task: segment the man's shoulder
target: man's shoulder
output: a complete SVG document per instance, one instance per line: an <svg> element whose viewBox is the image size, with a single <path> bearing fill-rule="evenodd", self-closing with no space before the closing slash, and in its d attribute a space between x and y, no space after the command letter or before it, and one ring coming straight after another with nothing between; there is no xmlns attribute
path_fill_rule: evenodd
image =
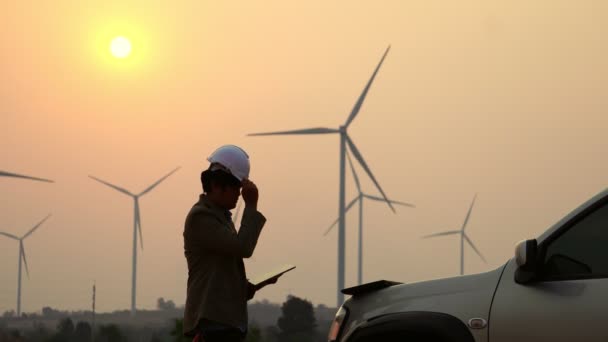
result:
<svg viewBox="0 0 608 342"><path fill-rule="evenodd" d="M188 214L188 217L199 216L204 216L213 214L213 213L212 209L208 206L201 202L198 202L193 205Z"/></svg>
<svg viewBox="0 0 608 342"><path fill-rule="evenodd" d="M214 221L221 221L222 218L220 217L214 208L203 202L196 202L192 207L189 212L187 216L187 222L191 222L195 219L211 219Z"/></svg>

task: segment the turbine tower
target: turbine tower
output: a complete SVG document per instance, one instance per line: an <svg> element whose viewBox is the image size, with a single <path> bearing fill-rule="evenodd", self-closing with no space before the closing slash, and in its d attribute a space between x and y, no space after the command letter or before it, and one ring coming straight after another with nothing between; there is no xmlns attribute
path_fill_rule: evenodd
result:
<svg viewBox="0 0 608 342"><path fill-rule="evenodd" d="M12 234L4 232L0 232L0 234L19 242L18 270L17 293L17 317L21 317L21 298L22 276L22 263L25 264L26 273L29 280L29 270L26 258L24 245L22 241L29 236L43 224L51 215L50 214L32 228L24 235L20 238Z"/></svg>
<svg viewBox="0 0 608 342"><path fill-rule="evenodd" d="M474 197L464 221L462 228L459 230L447 231L429 235L422 238L431 238L440 236L455 235L460 234L460 275L464 275L464 244L465 240L481 259L486 263L486 260L473 243L466 233L465 230L471 214L477 195L477 193Z"/></svg>
<svg viewBox="0 0 608 342"><path fill-rule="evenodd" d="M237 205L236 208L235 212L232 218L233 222L233 223L235 226L236 227L242 204L243 201L239 200Z"/></svg>
<svg viewBox="0 0 608 342"><path fill-rule="evenodd" d="M46 179L40 178L24 175L12 173L4 171L0 171L0 177L9 177L26 179L44 182L53 183L54 181Z"/></svg>
<svg viewBox="0 0 608 342"><path fill-rule="evenodd" d="M359 203L359 219L358 242L358 286L363 283L362 279L363 259L363 205L365 198L372 201L385 202L385 199L365 193L361 189L360 182L349 153L347 153L348 162L352 172L356 187L357 187L358 195L344 208L347 213L355 204ZM414 208L415 205L398 201L390 200L388 201L392 204ZM336 219L323 235L326 236L338 223L338 219Z"/></svg>
<svg viewBox="0 0 608 342"><path fill-rule="evenodd" d="M95 338L95 326L96 320L95 322L96 316L96 283L94 280L94 284L92 290L92 319L91 336L91 340L94 342Z"/></svg>
<svg viewBox="0 0 608 342"><path fill-rule="evenodd" d="M347 146L357 160L361 165L373 182L393 212L395 210L364 160L362 155L351 139L348 134L348 128L359 112L370 88L384 60L390 49L390 45L386 50L380 61L351 111L349 116L343 125L338 128L326 128L322 127L285 131L249 134L249 136L290 135L332 134L339 134L340 142L339 158L340 162L339 176L340 182L339 188L338 233L338 261L337 294L337 305L340 306L344 300L344 295L340 292L345 286L345 157Z"/></svg>
<svg viewBox="0 0 608 342"><path fill-rule="evenodd" d="M163 181L179 169L181 167L177 167L144 190L136 195L121 187L109 183L93 176L89 176L90 178L116 190L133 198L134 202L134 217L133 240L132 272L131 310L131 316L135 315L136 311L136 299L137 267L137 235L139 231L140 245L143 251L143 238L141 226L141 221L139 203L139 198L149 192L157 186Z"/></svg>

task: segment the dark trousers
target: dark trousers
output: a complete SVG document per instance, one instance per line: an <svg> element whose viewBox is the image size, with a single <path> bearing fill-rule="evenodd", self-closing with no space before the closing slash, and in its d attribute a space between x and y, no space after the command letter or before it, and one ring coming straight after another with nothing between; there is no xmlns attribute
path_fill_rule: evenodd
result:
<svg viewBox="0 0 608 342"><path fill-rule="evenodd" d="M213 331L205 331L201 332L195 337L194 341L203 342L201 341L208 342L241 342L245 340L245 334L238 329L225 329L227 330ZM202 341L200 338L202 336Z"/></svg>
<svg viewBox="0 0 608 342"><path fill-rule="evenodd" d="M246 333L235 327L204 319L198 323L198 333L193 342L241 342L245 340Z"/></svg>

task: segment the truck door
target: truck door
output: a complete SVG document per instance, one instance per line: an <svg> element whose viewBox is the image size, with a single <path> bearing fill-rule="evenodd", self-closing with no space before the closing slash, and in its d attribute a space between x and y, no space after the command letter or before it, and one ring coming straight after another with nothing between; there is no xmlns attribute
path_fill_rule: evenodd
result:
<svg viewBox="0 0 608 342"><path fill-rule="evenodd" d="M491 309L489 320L489 342L534 341L550 341L554 342L579 341L593 342L598 341L608 341L608 202L605 198L568 222L539 244L537 276L533 282L523 285L515 282L514 277L517 266L514 259L509 262L498 287Z"/></svg>

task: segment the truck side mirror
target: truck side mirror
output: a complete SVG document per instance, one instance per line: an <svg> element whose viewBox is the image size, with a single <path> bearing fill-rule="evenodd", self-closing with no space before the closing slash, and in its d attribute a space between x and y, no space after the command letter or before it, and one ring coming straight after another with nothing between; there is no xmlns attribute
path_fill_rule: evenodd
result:
<svg viewBox="0 0 608 342"><path fill-rule="evenodd" d="M519 284L526 284L532 282L535 278L537 274L538 254L538 245L536 239L520 241L516 246L515 251L515 260L517 267L515 274L515 281Z"/></svg>

